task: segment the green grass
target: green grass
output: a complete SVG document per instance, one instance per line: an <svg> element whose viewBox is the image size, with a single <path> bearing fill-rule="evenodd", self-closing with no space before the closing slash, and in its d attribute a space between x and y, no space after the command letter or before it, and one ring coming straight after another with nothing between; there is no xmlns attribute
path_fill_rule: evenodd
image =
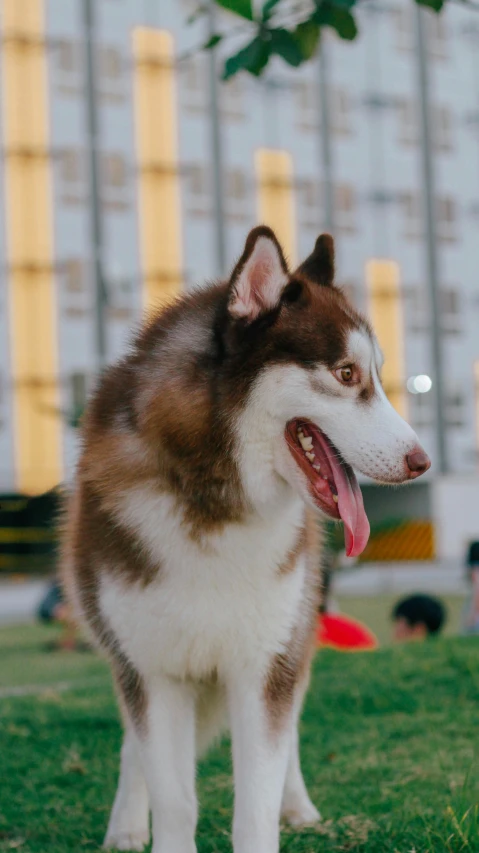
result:
<svg viewBox="0 0 479 853"><path fill-rule="evenodd" d="M303 766L311 796L323 813L323 825L303 832L285 830L282 837L282 853L340 853L479 853L479 784L476 748L479 724L479 639L450 639L353 655L324 651L316 657L312 684L302 723ZM121 732L111 686L103 665L90 654L45 653L38 649L52 633L41 628L0 629L0 684L43 683L46 687L37 695L0 699L0 851L20 850L24 853L63 853L99 850L115 788ZM221 745L199 767L198 784L201 809L197 836L199 853L224 853L231 850L230 831L232 799L231 772L228 744ZM63 693L47 687L50 682L78 679L82 686Z"/></svg>
<svg viewBox="0 0 479 853"><path fill-rule="evenodd" d="M64 680L79 681L105 675L105 663L92 654L83 652L53 653L47 651L48 646L60 635L56 626L30 625L17 625L0 629L0 695L3 688L31 685L50 684Z"/></svg>

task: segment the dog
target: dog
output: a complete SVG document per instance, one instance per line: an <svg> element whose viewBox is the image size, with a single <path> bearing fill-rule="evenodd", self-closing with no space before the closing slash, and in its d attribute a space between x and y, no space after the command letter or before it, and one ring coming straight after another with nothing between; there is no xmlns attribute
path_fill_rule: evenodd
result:
<svg viewBox="0 0 479 853"><path fill-rule="evenodd" d="M431 465L414 432L389 404L380 380L382 355L369 323L354 310L334 281L334 244L330 235L319 235L312 254L291 274L276 236L266 225L252 229L230 279L181 296L139 332L127 357L105 371L88 406L83 427L83 449L63 533L63 570L66 589L80 619L110 662L125 724L119 783L104 847L140 851L149 840L152 814L153 853L194 853L196 818L195 759L227 727L231 731L235 790L233 835L234 853L278 853L280 818L298 826L314 824L320 817L307 792L300 768L297 727L314 649L322 518L343 519L347 554L359 555L368 541L369 527L354 468L382 483L402 483L423 474Z"/></svg>

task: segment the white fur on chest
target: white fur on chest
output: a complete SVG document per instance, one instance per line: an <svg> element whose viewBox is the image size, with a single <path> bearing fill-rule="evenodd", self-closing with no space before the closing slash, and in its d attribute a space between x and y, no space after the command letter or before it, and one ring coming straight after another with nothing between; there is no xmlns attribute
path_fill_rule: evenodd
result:
<svg viewBox="0 0 479 853"><path fill-rule="evenodd" d="M294 546L303 518L303 506L299 499L277 508L266 518L253 517L248 524L229 525L222 534L209 537L203 548L188 538L171 498L138 489L124 497L120 519L146 543L152 557L160 566L158 578L146 587L128 584L109 571L103 573L100 596L101 607L123 648L138 670L146 675L161 671L180 678L206 679L214 670L225 677L232 666L267 668L272 655L284 650L297 617L304 590L304 559L300 559L295 571L281 575L277 569Z"/></svg>

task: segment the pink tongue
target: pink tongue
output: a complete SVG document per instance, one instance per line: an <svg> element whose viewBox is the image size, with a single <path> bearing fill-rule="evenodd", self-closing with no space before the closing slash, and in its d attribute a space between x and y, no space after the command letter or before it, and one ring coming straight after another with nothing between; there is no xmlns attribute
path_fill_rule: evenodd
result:
<svg viewBox="0 0 479 853"><path fill-rule="evenodd" d="M348 556L359 556L366 546L369 538L370 530L369 522L365 512L361 490L352 469L349 469L349 476L345 469L338 459L332 447L326 442L326 450L338 493L338 509L344 524L346 552Z"/></svg>

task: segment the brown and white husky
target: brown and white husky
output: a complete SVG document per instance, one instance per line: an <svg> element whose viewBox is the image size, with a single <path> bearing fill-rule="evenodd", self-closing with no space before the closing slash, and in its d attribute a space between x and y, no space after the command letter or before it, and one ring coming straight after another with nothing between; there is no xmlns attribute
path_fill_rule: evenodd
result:
<svg viewBox="0 0 479 853"><path fill-rule="evenodd" d="M183 296L139 333L128 356L105 372L89 405L83 431L84 446L64 536L64 576L69 595L81 619L110 660L125 724L119 783L104 846L124 850L141 850L149 839L149 817L152 813L153 853L195 853L195 758L225 727L231 730L235 786L234 853L278 853L280 817L298 826L316 822L320 815L309 799L299 767L297 723L307 685L317 612L318 515L343 520L347 554L358 555L367 544L369 528L353 467L380 482L401 483L421 475L430 464L415 434L388 403L380 381L382 356L372 330L335 285L333 238L320 235L311 256L291 274L274 233L263 225L252 230L229 280Z"/></svg>

